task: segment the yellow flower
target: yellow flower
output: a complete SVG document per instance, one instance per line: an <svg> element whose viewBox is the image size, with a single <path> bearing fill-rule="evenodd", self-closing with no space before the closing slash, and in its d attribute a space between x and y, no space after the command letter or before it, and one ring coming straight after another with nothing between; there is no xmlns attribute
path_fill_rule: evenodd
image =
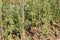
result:
<svg viewBox="0 0 60 40"><path fill-rule="evenodd" d="M55 26L57 24L54 20L53 23Z"/></svg>

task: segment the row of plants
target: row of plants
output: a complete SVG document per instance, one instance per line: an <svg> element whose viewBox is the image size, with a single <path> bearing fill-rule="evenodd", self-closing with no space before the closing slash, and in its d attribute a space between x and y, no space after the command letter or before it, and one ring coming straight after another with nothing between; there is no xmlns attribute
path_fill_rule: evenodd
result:
<svg viewBox="0 0 60 40"><path fill-rule="evenodd" d="M59 10L59 5L57 0L40 0L40 3L38 2L38 0L25 0L25 3L24 3L24 15L25 15L25 19L24 20L25 22L24 23L25 26L24 26L25 27L25 30L27 34L26 35L28 37L27 40L31 40L36 38L36 39L47 40L52 38L48 38L52 36L52 37L57 37L55 36L55 33L57 36L58 32L60 30L59 28L60 28L60 26L54 26L59 23L60 20L60 10ZM3 0L2 12L4 13L2 14L2 20L3 20L3 35L5 37L6 40L9 40L9 38L8 37L10 33L13 33L14 30L17 36L20 35L21 36L21 27L22 27L22 13L21 13L21 5L20 5L20 0L11 0L10 2L9 0ZM39 14L39 12L41 13ZM38 25L40 25L40 27ZM37 31L37 29L39 30ZM39 19L40 19L40 22ZM33 30L31 31L31 30ZM30 33L30 32L32 32ZM32 36L32 35L34 35ZM40 18L39 17L40 17ZM29 29L30 28L30 29ZM36 31L35 31L36 30ZM17 32L16 31L17 31ZM28 32L28 33L27 33ZM32 34L33 33L33 34ZM29 35L28 34L29 34ZM32 35L31 35L32 34ZM28 36L27 35L28 35ZM36 37L35 36L36 36ZM35 37L35 38L34 38ZM11 38L10 38L11 39Z"/></svg>

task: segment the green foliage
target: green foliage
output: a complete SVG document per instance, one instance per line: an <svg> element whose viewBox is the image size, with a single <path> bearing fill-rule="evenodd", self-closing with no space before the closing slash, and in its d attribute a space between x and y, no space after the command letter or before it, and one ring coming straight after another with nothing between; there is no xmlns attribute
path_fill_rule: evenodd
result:
<svg viewBox="0 0 60 40"><path fill-rule="evenodd" d="M55 32L57 31L57 28L55 28L55 26L52 25L50 25L50 21L58 22L58 20L60 20L60 10L59 9L58 1L57 0L42 0L40 1L40 4L38 3L38 0L25 0L25 3L24 3L25 23L24 24L25 25L25 28L28 28L29 24L34 23L35 24L35 27L38 27L38 25L42 25L40 30L39 30L40 32L37 34L42 35L40 36L41 40L48 40L48 36L50 36L51 35L52 36L52 33L54 35ZM8 1L3 1L2 12L3 12L2 19L3 20L3 35L6 37L7 37L8 34L8 32L12 32L12 30L17 29L20 33L21 34L21 27L22 27L21 7L20 7L20 3L17 1L13 4L11 3L11 10L10 10L11 12L9 13L8 9L9 9L9 2ZM39 13L39 9L40 9L40 19L41 21L40 22L41 24L39 24L39 16L38 16L39 14L38 14ZM40 8L39 8L39 5L40 5ZM45 23L42 25L42 23ZM54 33L52 31L54 31ZM53 28L51 29L51 28ZM52 29L54 29L52 30ZM39 4L39 5L38 5Z"/></svg>

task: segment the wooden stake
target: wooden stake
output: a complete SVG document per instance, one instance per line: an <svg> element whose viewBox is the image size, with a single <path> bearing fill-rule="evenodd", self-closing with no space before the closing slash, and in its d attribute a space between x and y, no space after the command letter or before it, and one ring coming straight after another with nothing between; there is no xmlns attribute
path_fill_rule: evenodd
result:
<svg viewBox="0 0 60 40"><path fill-rule="evenodd" d="M38 14L39 24L39 28L40 26L40 21L41 23L40 18L41 18L40 13L40 1L42 0L38 0L38 5L39 3L38 8Z"/></svg>
<svg viewBox="0 0 60 40"><path fill-rule="evenodd" d="M2 38L2 0L0 0L0 40L4 40Z"/></svg>
<svg viewBox="0 0 60 40"><path fill-rule="evenodd" d="M21 40L26 40L25 34L24 25L24 0L21 0L21 7L22 19L22 27L21 28L22 32L21 36Z"/></svg>

